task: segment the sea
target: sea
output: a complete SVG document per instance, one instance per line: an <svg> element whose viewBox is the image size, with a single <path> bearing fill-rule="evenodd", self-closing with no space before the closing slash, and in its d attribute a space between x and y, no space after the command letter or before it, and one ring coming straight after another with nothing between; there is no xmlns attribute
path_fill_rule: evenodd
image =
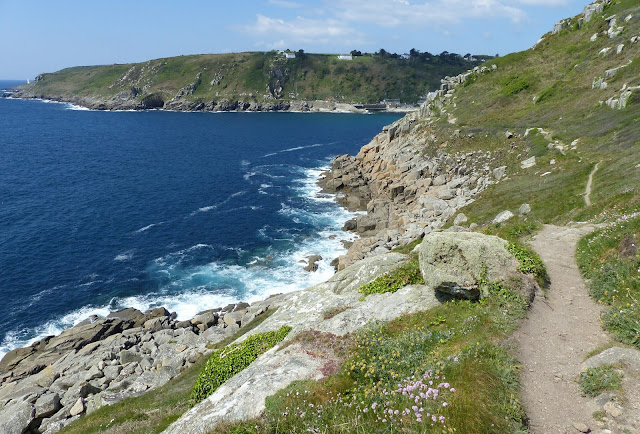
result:
<svg viewBox="0 0 640 434"><path fill-rule="evenodd" d="M294 291L325 281L333 275L332 259L346 252L342 241L352 240L355 235L341 231L342 224L354 215L337 205L333 195L321 193L316 181L337 154L355 154L385 126L400 118L399 114L250 113L192 113L161 111L92 111L64 103L0 98L0 345L0 357L15 348L29 344L48 335L55 335L92 315L104 316L112 311L131 306L143 311L160 305L178 314L178 319L189 319L200 311L240 301L257 301L274 294ZM304 271L304 261L310 255L322 255L317 273ZM20 82L0 81L0 92Z"/></svg>

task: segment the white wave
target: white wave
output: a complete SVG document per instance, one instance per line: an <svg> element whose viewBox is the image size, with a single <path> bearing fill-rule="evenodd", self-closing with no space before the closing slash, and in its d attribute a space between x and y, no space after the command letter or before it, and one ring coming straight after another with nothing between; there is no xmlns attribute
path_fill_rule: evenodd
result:
<svg viewBox="0 0 640 434"><path fill-rule="evenodd" d="M156 223L150 224L139 229L133 232L137 233L141 233L146 231L152 228L153 227L161 225L167 222L158 222L160 223Z"/></svg>
<svg viewBox="0 0 640 434"><path fill-rule="evenodd" d="M133 256L133 252L134 251L130 250L129 251L119 254L114 258L114 261L122 262L131 260Z"/></svg>
<svg viewBox="0 0 640 434"><path fill-rule="evenodd" d="M325 144L312 144L314 145L300 146L286 149L263 155L262 158L264 158L276 155L281 153L292 152L304 149L313 148L318 147L325 146Z"/></svg>
<svg viewBox="0 0 640 434"><path fill-rule="evenodd" d="M33 329L24 329L8 331L0 345L0 360L8 352L16 348L27 346L45 337L59 334L64 330L77 324L92 315L102 316L106 316L110 311L108 307L84 307L59 317Z"/></svg>
<svg viewBox="0 0 640 434"><path fill-rule="evenodd" d="M208 212L215 210L221 207L226 204L231 200L236 197L246 194L248 190L240 190L242 191L235 192L230 195L225 199L219 203L199 208L198 210L191 213L190 216L193 216L199 213Z"/></svg>

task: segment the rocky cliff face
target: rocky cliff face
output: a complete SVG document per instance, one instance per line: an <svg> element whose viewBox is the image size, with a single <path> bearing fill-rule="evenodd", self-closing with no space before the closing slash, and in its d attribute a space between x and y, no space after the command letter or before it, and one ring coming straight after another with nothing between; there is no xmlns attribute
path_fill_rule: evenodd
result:
<svg viewBox="0 0 640 434"><path fill-rule="evenodd" d="M448 153L446 149L450 136L448 131L436 128L433 123L435 115L445 116L447 107L451 106L456 86L462 83L471 75L488 73L492 68L482 67L456 77L443 79L441 89L431 94L419 111L410 114L388 126L355 156L341 155L334 159L331 169L320 182L327 191L338 193L338 201L350 209L366 210L366 214L359 216L345 224L344 229L358 232L362 237L355 241L346 255L338 259L337 269L341 269L365 257L385 253L396 247L404 245L439 228L462 207L473 201L475 196L504 175L503 167L494 171L492 154L480 149L475 151ZM459 137L459 129L452 133Z"/></svg>

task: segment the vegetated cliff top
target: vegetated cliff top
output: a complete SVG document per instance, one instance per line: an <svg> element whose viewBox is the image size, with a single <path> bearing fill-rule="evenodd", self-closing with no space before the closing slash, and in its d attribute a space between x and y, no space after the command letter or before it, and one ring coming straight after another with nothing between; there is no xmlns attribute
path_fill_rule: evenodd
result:
<svg viewBox="0 0 640 434"><path fill-rule="evenodd" d="M560 22L531 49L491 60L480 70L459 76L444 84L436 99L421 109L413 134L428 142L423 152L432 153L442 149L450 154L488 149L497 163L505 164L507 176L487 190L463 211L474 223L483 224L492 219L496 212L506 209L517 210L519 205L526 202L531 204L534 217L544 222L582 221L610 212L634 211L640 203L640 8L637 0L614 0L597 2L584 8L597 8L587 21L584 13ZM592 205L588 207L583 197L589 174L598 161L598 170L593 179ZM523 161L535 157L532 167L523 167Z"/></svg>
<svg viewBox="0 0 640 434"><path fill-rule="evenodd" d="M39 75L34 83L25 87L30 92L47 96L60 96L67 99L82 97L112 98L116 96L141 101L149 95L155 95L165 101L177 98L188 101L237 100L260 102L278 100L321 100L351 103L376 103L384 99L399 99L407 103L416 103L420 97L439 86L441 77L455 75L480 63L490 56L461 56L443 51L439 56L412 50L412 55L407 59L381 51L382 53L358 55L349 60L340 60L337 55L305 53L301 51L289 54L290 59L281 51L191 55L158 59L140 63L74 67Z"/></svg>

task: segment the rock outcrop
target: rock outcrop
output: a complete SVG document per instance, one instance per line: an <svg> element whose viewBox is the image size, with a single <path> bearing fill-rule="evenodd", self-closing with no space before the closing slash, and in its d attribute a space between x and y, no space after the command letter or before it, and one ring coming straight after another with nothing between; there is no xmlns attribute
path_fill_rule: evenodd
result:
<svg viewBox="0 0 640 434"><path fill-rule="evenodd" d="M220 341L274 306L273 298L251 305L241 303L202 312L189 321L176 321L176 315L161 307L144 312L131 308L110 313L106 318L91 317L56 336L49 336L27 347L16 349L6 354L0 362L0 433L42 432L53 433L82 415L130 396L140 395L146 391L161 386L192 364L203 354L209 352L207 345Z"/></svg>
<svg viewBox="0 0 640 434"><path fill-rule="evenodd" d="M346 223L343 229L357 232L362 236L354 242L345 256L339 258L337 268L341 269L365 257L386 253L395 247L402 246L439 228L462 207L473 201L475 196L505 175L505 167L491 168L492 156L490 152L480 150L464 153L446 153L446 144L450 137L439 137L439 131L431 125L433 110L446 111L457 84L463 83L467 74L484 73L492 69L484 67L478 71L443 80L443 89L427 101L419 110L386 127L354 157L342 155L335 158L329 171L324 176L320 183L326 191L337 193L337 200L349 209L360 209L368 212Z"/></svg>

